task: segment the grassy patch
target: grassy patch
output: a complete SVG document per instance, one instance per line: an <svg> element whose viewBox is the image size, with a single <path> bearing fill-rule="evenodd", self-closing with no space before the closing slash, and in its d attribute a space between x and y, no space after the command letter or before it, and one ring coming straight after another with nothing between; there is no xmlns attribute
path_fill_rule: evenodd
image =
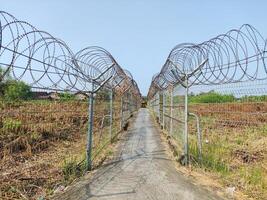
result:
<svg viewBox="0 0 267 200"><path fill-rule="evenodd" d="M225 95L221 94L211 91L212 92L205 93L201 93L197 95L189 95L189 99L188 99L190 103L222 103L229 102L233 102L237 99L232 95Z"/></svg>
<svg viewBox="0 0 267 200"><path fill-rule="evenodd" d="M223 175L229 173L229 167L225 161L223 155L228 154L227 150L223 148L220 144L212 144L214 145L207 144L203 146L203 152L201 157L200 158L196 141L192 142L193 139L191 139L191 143L189 147L189 149L191 157L192 164L196 166L204 168L207 170L214 171L222 174Z"/></svg>
<svg viewBox="0 0 267 200"><path fill-rule="evenodd" d="M235 128L223 127L219 128L214 126L209 118L205 121L204 116L202 122L203 134L203 141L202 145L203 149L202 160L198 159L198 150L195 129L190 134L190 146L191 162L195 168L200 167L220 175L222 182L227 186L234 186L246 194L254 199L267 199L267 160L266 156L267 150L267 125L263 125L259 127L251 127Z"/></svg>
<svg viewBox="0 0 267 200"><path fill-rule="evenodd" d="M2 123L2 128L6 130L17 130L22 126L22 122L21 121L9 118L5 119L4 119Z"/></svg>
<svg viewBox="0 0 267 200"><path fill-rule="evenodd" d="M84 157L83 159L79 159L76 157L71 157L66 159L65 159L62 166L62 171L64 178L65 183L70 183L76 179L82 176L86 170L86 163Z"/></svg>
<svg viewBox="0 0 267 200"><path fill-rule="evenodd" d="M226 177L224 181L229 184L234 184L248 195L254 199L259 199L264 200L262 199L267 199L267 193L266 195L267 187L267 175L266 170L262 165L258 164L254 165L243 165L238 168Z"/></svg>

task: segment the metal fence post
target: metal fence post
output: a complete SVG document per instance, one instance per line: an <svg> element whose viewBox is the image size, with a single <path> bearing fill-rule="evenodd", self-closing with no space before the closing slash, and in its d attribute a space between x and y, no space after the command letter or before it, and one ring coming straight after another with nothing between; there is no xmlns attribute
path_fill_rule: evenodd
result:
<svg viewBox="0 0 267 200"><path fill-rule="evenodd" d="M121 118L120 123L121 131L123 128L123 122L124 124L123 115L123 95L121 98Z"/></svg>
<svg viewBox="0 0 267 200"><path fill-rule="evenodd" d="M202 161L202 134L200 126L200 121L198 115L197 118L197 126L198 138L198 142L199 156L199 160Z"/></svg>
<svg viewBox="0 0 267 200"><path fill-rule="evenodd" d="M160 109L161 104L160 99L160 92L159 90L157 97L158 95L158 115L159 123L161 123Z"/></svg>
<svg viewBox="0 0 267 200"><path fill-rule="evenodd" d="M202 135L200 125L200 120L198 115L194 113L189 113L189 115L191 115L195 117L196 119L197 133L197 137L198 153L198 158L201 163L202 159Z"/></svg>
<svg viewBox="0 0 267 200"><path fill-rule="evenodd" d="M162 126L164 131L165 127L165 105L166 107L165 102L165 95L163 90L162 95Z"/></svg>
<svg viewBox="0 0 267 200"><path fill-rule="evenodd" d="M90 93L89 98L89 108L88 113L89 111L88 126L87 141L86 158L86 168L89 172L92 168L92 152L93 144L92 146L93 136L93 121L94 103L94 93ZM94 83L92 83L92 88L95 88L94 87ZM91 90L93 91L95 89Z"/></svg>
<svg viewBox="0 0 267 200"><path fill-rule="evenodd" d="M109 129L110 133L110 142L112 142L112 132L113 118L113 91L111 88L110 95L110 131Z"/></svg>
<svg viewBox="0 0 267 200"><path fill-rule="evenodd" d="M161 90L158 95L159 103L159 110L158 108L159 112L158 114L159 116L159 121L160 125L162 125L162 121L161 110L161 105L162 107L161 103L162 105L161 98Z"/></svg>
<svg viewBox="0 0 267 200"><path fill-rule="evenodd" d="M184 124L185 125L184 130L184 145L185 161L185 165L188 165L189 163L189 154L188 137L188 78L189 77L185 76L185 105L184 104L185 108L184 114L185 119Z"/></svg>
<svg viewBox="0 0 267 200"><path fill-rule="evenodd" d="M130 97L129 104L130 115L131 115L133 110L132 99L132 93L130 93Z"/></svg>
<svg viewBox="0 0 267 200"><path fill-rule="evenodd" d="M174 90L172 86L171 91L170 99L171 97L170 102L170 117L171 115L170 124L170 135L173 135L173 90Z"/></svg>
<svg viewBox="0 0 267 200"><path fill-rule="evenodd" d="M156 104L156 110L159 115L160 110L159 106L160 108L160 98L159 100L160 96L158 91L155 98L156 100L155 106Z"/></svg>

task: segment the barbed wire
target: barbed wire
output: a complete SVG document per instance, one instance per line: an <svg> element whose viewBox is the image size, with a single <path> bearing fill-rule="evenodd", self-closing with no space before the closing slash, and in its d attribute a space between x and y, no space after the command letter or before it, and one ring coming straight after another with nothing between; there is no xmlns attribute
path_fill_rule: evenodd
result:
<svg viewBox="0 0 267 200"><path fill-rule="evenodd" d="M267 48L267 41L259 32L259 31L249 24L244 24L238 29L234 29L227 32L202 43L198 44L188 43L183 43L178 45L173 48L168 57L160 72L153 77L148 96L152 97L156 91L162 90L168 87L179 84L183 85L187 80L187 86L190 87L194 85L217 85L230 83L234 83L267 79L267 68L266 64Z"/></svg>
<svg viewBox="0 0 267 200"><path fill-rule="evenodd" d="M33 88L40 89L62 91L92 93L98 91L92 86L92 82L100 88L104 86L115 89L128 86L134 83L135 94L141 95L137 85L128 71L123 70L109 52L100 47L93 46L85 48L74 54L66 43L44 31L39 30L27 22L18 20L12 15L4 11L0 11L0 66L4 66L4 72L1 74L0 81L3 81L4 77L10 74L14 80L23 80Z"/></svg>

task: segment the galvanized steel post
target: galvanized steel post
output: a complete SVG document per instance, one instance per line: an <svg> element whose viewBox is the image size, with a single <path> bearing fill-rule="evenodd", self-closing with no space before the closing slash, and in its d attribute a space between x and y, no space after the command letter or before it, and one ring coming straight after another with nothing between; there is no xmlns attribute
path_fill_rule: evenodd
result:
<svg viewBox="0 0 267 200"><path fill-rule="evenodd" d="M123 127L123 122L124 124L123 115L123 108L124 110L123 105L124 107L123 100L123 95L121 98L121 116L120 127L122 131Z"/></svg>
<svg viewBox="0 0 267 200"><path fill-rule="evenodd" d="M112 142L112 132L113 118L113 91L111 88L110 95L110 131L109 129L110 133L110 142Z"/></svg>
<svg viewBox="0 0 267 200"><path fill-rule="evenodd" d="M160 98L160 92L159 90L157 97L158 95L158 117L159 121L158 121L161 125L161 120L160 109L161 105Z"/></svg>
<svg viewBox="0 0 267 200"><path fill-rule="evenodd" d="M189 113L189 115L191 115L195 117L196 118L197 134L197 139L198 143L197 141L198 149L198 158L200 162L202 159L202 135L200 125L200 120L198 115L194 113Z"/></svg>
<svg viewBox="0 0 267 200"><path fill-rule="evenodd" d="M92 92L89 96L89 108L88 113L89 111L88 122L88 126L87 141L86 158L86 168L89 172L92 168L92 158L93 138L93 115L94 109L94 93ZM95 91L94 90L94 83L92 83L92 91Z"/></svg>
<svg viewBox="0 0 267 200"><path fill-rule="evenodd" d="M166 107L165 102L165 95L163 90L162 95L162 126L164 130L165 128L165 105Z"/></svg>
<svg viewBox="0 0 267 200"><path fill-rule="evenodd" d="M199 160L202 161L202 134L200 126L200 120L198 116L196 115L197 122L197 126L198 138L198 144L199 156Z"/></svg>
<svg viewBox="0 0 267 200"><path fill-rule="evenodd" d="M184 149L185 163L183 164L188 165L189 163L189 154L188 137L188 78L189 77L185 76L185 100L184 107L185 105L184 112L184 118L185 116L184 123Z"/></svg>
<svg viewBox="0 0 267 200"><path fill-rule="evenodd" d="M172 86L171 90L170 101L170 118L171 116L170 123L170 135L173 135L173 92L174 88Z"/></svg>

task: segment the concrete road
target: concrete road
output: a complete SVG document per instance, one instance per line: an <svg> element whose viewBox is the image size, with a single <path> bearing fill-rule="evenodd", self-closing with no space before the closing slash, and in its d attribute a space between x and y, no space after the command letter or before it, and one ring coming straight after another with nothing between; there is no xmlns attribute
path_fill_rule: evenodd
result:
<svg viewBox="0 0 267 200"><path fill-rule="evenodd" d="M200 187L195 185L187 178L178 172L176 171L174 163L167 155L163 144L162 143L159 132L153 124L151 118L147 109L140 109L134 123L121 143L115 160L99 169L92 178L80 182L73 186L57 199L75 199L84 200L88 199L97 200L95 199L104 200L146 200L151 199L156 200L206 200L210 199L219 200L220 198L208 191Z"/></svg>

